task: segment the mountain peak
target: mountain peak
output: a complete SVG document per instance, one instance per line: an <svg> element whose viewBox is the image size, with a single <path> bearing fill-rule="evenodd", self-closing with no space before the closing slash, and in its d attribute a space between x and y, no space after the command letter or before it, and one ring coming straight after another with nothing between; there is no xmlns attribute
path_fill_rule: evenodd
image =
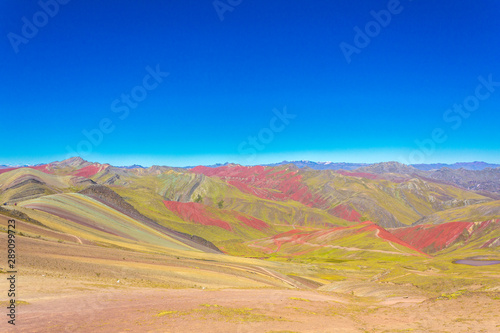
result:
<svg viewBox="0 0 500 333"><path fill-rule="evenodd" d="M361 172L365 172L379 174L387 173L406 174L412 174L418 170L412 166L410 166L394 161L390 161L388 162L383 162L374 164L356 169L356 171Z"/></svg>
<svg viewBox="0 0 500 333"><path fill-rule="evenodd" d="M78 156L75 156L59 162L59 164L64 165L73 166L77 166L85 163L88 161L86 161L82 158Z"/></svg>

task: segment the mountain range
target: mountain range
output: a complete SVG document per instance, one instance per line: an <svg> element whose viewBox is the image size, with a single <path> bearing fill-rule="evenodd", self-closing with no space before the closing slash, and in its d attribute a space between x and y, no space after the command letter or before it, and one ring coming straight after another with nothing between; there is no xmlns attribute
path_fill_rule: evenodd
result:
<svg viewBox="0 0 500 333"><path fill-rule="evenodd" d="M289 164L292 164L300 168L304 168L306 167L317 170L354 170L358 168L374 165L380 163L357 163L335 162L328 161L326 162L317 162L305 160L299 161L285 161L263 165L268 166L277 166ZM420 164L412 164L411 166L419 170L425 171L438 170L443 168L473 170L482 170L486 168L496 168L500 167L500 164L495 164L478 161L473 162L458 162L451 164L442 163ZM33 165L0 165L0 169L16 167L26 167L43 165L44 163ZM120 166L119 168L133 169L136 168L144 168L146 167L136 164L128 166ZM219 167L228 165L232 163L227 162L225 163L218 163L211 165L204 165L210 167ZM196 166L185 166L184 169L190 169Z"/></svg>
<svg viewBox="0 0 500 333"><path fill-rule="evenodd" d="M470 223L496 222L500 217L500 168L492 168L485 163L459 164L461 168L442 167L437 170L427 170L394 162L372 164L318 163L304 161L281 163L271 166L245 166L234 164L180 168L161 166L144 167L140 166L121 167L85 161L79 156L62 161L26 167L12 167L0 169L0 201L7 207L12 207L56 229L53 221L49 222L51 216L72 221L71 228L84 227L100 231L101 242L109 242L108 238L133 239L157 245L158 241L151 233L160 233L172 243L181 243L188 247L239 255L264 255L270 251L282 255L291 255L281 244L278 248L268 247L265 238L276 245L277 236L283 246L291 231L295 243L298 229L302 238L315 239L326 230L329 236L313 243L313 253L326 246L343 246L360 233L365 234L363 241L354 248L364 249L363 243L375 235L375 244L367 243L381 251L391 251L389 247L396 246L416 255L421 252L430 252L444 247L421 246L408 241L408 232L434 233L433 225L461 222L465 223L462 232L470 229ZM110 209L118 221L133 220L133 231L125 232L109 221L96 216L102 209ZM496 244L496 227L488 227L493 234L481 244ZM300 249L307 245L294 243L295 253L310 252ZM456 244L453 240L447 239L445 248Z"/></svg>
<svg viewBox="0 0 500 333"><path fill-rule="evenodd" d="M319 170L353 170L374 165L381 163L375 163L371 164L367 163L356 163L334 162L316 162L304 160L300 161L285 161L271 164L267 164L267 166L276 166L289 164L293 164L300 168L308 167L309 168ZM438 170L444 168L474 170L482 170L486 168L496 168L500 167L500 164L494 164L475 161L477 162L459 162L452 164L439 163L427 164L412 164L411 166L419 170L425 171ZM220 164L215 166L221 166Z"/></svg>

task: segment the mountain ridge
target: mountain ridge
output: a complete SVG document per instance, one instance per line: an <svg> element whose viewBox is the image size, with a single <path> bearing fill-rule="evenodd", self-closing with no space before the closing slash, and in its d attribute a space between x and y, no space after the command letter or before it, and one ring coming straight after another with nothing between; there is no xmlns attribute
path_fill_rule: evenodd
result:
<svg viewBox="0 0 500 333"><path fill-rule="evenodd" d="M308 167L317 170L344 170L349 171L385 163L398 163L402 165L410 166L418 170L425 171L440 170L438 169L447 168L455 170L460 169L470 170L474 171L489 168L500 168L500 164L484 162L484 161L465 162L445 163L411 164L407 165L399 162L383 162L367 163L320 161L302 160L289 161L285 160L280 162L261 164L263 166L279 166L288 164L292 164L300 168ZM33 167L37 167L50 164L60 166L91 164L111 164L106 163L90 162L79 156L74 156L61 161L55 161L47 163L29 164L15 165L17 164L4 164L0 165L0 169L10 168ZM164 167L174 168L191 169L197 166L203 166L213 168L230 165L240 165L239 163L225 162L206 165L203 164L177 167L165 166ZM114 166L118 168L130 169L141 168L150 168L137 164L126 166ZM253 166L251 165L242 165L243 166Z"/></svg>

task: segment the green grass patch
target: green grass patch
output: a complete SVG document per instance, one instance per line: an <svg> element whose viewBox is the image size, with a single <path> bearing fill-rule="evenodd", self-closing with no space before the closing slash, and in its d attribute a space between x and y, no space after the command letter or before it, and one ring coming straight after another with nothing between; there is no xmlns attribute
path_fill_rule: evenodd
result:
<svg viewBox="0 0 500 333"><path fill-rule="evenodd" d="M209 320L223 320L229 322L257 322L283 320L279 318L273 317L255 312L255 309L243 307L244 308L236 308L213 304L200 304L200 308L193 309L185 311L181 311L169 310L161 311L155 315L155 317L174 316L194 316L198 319Z"/></svg>
<svg viewBox="0 0 500 333"><path fill-rule="evenodd" d="M442 295L437 298L440 300L446 300L455 299L459 297L468 293L468 291L466 290L458 290L458 291L451 293L446 293L440 294Z"/></svg>
<svg viewBox="0 0 500 333"><path fill-rule="evenodd" d="M294 297L289 297L290 300L294 300L301 301L310 302L310 300L304 298Z"/></svg>
<svg viewBox="0 0 500 333"><path fill-rule="evenodd" d="M23 305L28 305L31 303L24 301L20 300L16 300L15 304L16 306ZM2 306L2 307L10 305L10 301L0 301L0 306Z"/></svg>
<svg viewBox="0 0 500 333"><path fill-rule="evenodd" d="M159 312L156 316L156 317L160 317L176 314L179 312L177 311L163 311Z"/></svg>

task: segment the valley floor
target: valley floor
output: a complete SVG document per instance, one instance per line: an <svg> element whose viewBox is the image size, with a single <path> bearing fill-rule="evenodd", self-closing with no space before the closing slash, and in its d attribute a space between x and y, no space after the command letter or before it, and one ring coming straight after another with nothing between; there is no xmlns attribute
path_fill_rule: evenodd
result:
<svg viewBox="0 0 500 333"><path fill-rule="evenodd" d="M227 289L215 290L100 287L74 281L64 281L54 278L28 277L22 279L23 298L28 304L19 305L16 328L18 332L217 332L412 332L498 332L500 325L498 318L500 307L499 295L480 293L447 300L394 298L383 301L338 294L304 290L266 289ZM69 288L64 292L56 293L62 288Z"/></svg>

